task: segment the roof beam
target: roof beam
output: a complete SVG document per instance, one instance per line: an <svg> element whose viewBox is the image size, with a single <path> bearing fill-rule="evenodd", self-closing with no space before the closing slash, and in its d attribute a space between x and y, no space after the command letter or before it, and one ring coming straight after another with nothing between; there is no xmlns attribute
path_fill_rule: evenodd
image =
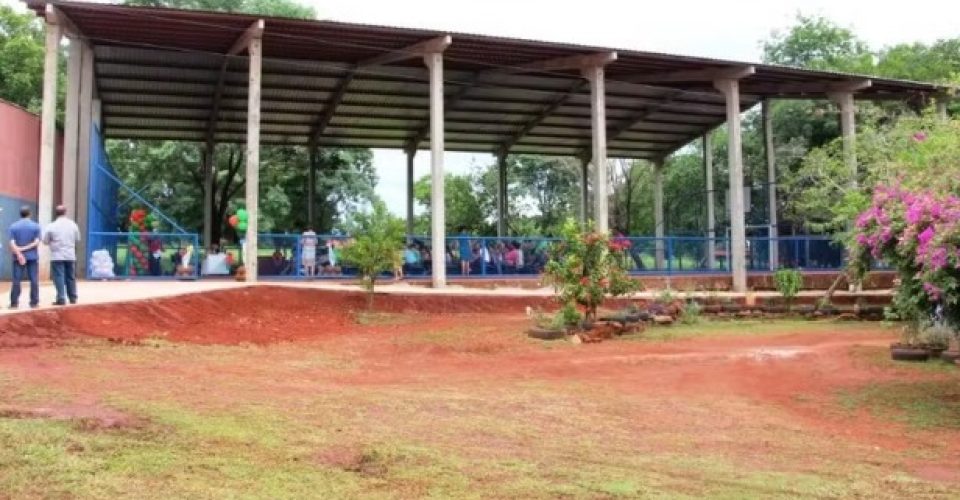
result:
<svg viewBox="0 0 960 500"><path fill-rule="evenodd" d="M545 72L567 70L580 70L584 68L600 66L604 66L617 60L617 53L613 51L591 54L587 54L561 57L557 58L511 66L496 70L497 73L508 74L515 74L533 72Z"/></svg>
<svg viewBox="0 0 960 500"><path fill-rule="evenodd" d="M482 75L487 72L481 72L475 74L462 85L452 94L445 97L444 106L445 111L448 111L455 107L477 83ZM408 151L415 151L420 143L428 136L430 128L430 123L428 118L425 122L420 125L414 134L408 141L405 149Z"/></svg>
<svg viewBox="0 0 960 500"><path fill-rule="evenodd" d="M476 72L452 94L445 98L445 110L451 110L463 99L470 90L480 85L483 79L492 77L523 73L533 71L544 71L566 69L580 69L591 66L604 65L616 60L616 52L604 52L602 53L564 57L528 63L520 66L512 66L508 68L497 68ZM410 139L407 146L407 150L415 150L426 137L429 132L429 120L421 125ZM568 92L560 103L562 105L566 98L581 87L582 82L578 82L574 90ZM559 104L549 112L555 111ZM545 116L537 121L544 120Z"/></svg>
<svg viewBox="0 0 960 500"><path fill-rule="evenodd" d="M654 114L668 106L678 97L683 95L684 91L675 90L669 92L661 102L647 107L626 119L619 125L608 130L607 137L608 143L618 139L622 135L635 126L647 119L650 115ZM584 155L588 155L588 151L585 149L580 151L578 156Z"/></svg>
<svg viewBox="0 0 960 500"><path fill-rule="evenodd" d="M265 22L263 19L259 19L251 24L243 34L238 38L227 52L227 55L237 55L247 50L251 40L262 38L263 33L265 26Z"/></svg>
<svg viewBox="0 0 960 500"><path fill-rule="evenodd" d="M442 52L451 44L452 39L449 35L445 35L420 42L416 44L378 56L363 60L356 64L340 81L322 113L315 124L310 135L310 145L315 144L334 116L338 107L344 99L348 87L355 77L358 71L367 67L384 65L432 53Z"/></svg>
<svg viewBox="0 0 960 500"><path fill-rule="evenodd" d="M61 27L67 35L76 38L85 38L83 34L71 19L59 8L52 4L47 4L45 8L44 16L47 23L51 24L55 24Z"/></svg>
<svg viewBox="0 0 960 500"><path fill-rule="evenodd" d="M552 102L543 108L539 114L532 119L528 121L515 133L497 149L496 154L504 156L508 155L511 148L526 135L535 128L559 108L572 96L581 90L588 83L584 80L579 80L564 93L559 96Z"/></svg>
<svg viewBox="0 0 960 500"><path fill-rule="evenodd" d="M822 95L840 92L856 92L872 87L872 81L868 79L858 79L844 82L827 81L823 82L784 84L767 84L743 82L740 87L741 92L763 94L767 96L776 96L780 95L793 96Z"/></svg>
<svg viewBox="0 0 960 500"><path fill-rule="evenodd" d="M617 78L618 80L636 83L666 83L689 82L710 82L721 79L731 79L738 80L755 74L755 66L736 66L738 67L716 68L674 71L659 73L632 75Z"/></svg>
<svg viewBox="0 0 960 500"><path fill-rule="evenodd" d="M326 104L322 112L313 126L310 133L310 144L314 145L333 119L337 109L345 97L347 89L350 84L356 75L356 70L351 70L339 82L330 99Z"/></svg>
<svg viewBox="0 0 960 500"><path fill-rule="evenodd" d="M357 64L358 68L385 65L405 60L422 56L426 54L442 52L452 43L452 38L448 35L442 36L422 41L412 45L361 61Z"/></svg>

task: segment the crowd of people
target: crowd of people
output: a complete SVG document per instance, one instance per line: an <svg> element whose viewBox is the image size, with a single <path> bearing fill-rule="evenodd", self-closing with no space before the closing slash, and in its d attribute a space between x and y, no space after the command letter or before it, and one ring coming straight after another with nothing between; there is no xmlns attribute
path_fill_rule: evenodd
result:
<svg viewBox="0 0 960 500"><path fill-rule="evenodd" d="M490 275L539 274L548 261L549 240L518 240L494 238L478 238L470 235L461 229L458 236L452 241L447 242L443 256L448 273L464 276L485 274ZM403 256L403 273L410 275L424 275L430 273L433 263L433 251L420 240L413 240L406 246Z"/></svg>
<svg viewBox="0 0 960 500"><path fill-rule="evenodd" d="M80 232L76 223L67 217L67 210L62 204L55 208L56 219L43 228L31 218L32 214L30 207L24 205L20 210L20 219L12 224L8 229L8 238L12 261L12 282L9 307L16 310L19 306L22 289L22 280L27 279L30 283L29 307L34 308L38 307L40 302L39 283L39 253L41 245L45 245L49 248L51 264L50 268L56 291L56 298L52 305L63 306L68 302L75 305L78 299L76 280L76 247L80 239Z"/></svg>

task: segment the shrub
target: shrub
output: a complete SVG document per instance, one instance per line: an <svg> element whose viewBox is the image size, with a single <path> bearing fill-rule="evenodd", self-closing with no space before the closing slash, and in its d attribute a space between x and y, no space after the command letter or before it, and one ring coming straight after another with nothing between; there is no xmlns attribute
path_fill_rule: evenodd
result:
<svg viewBox="0 0 960 500"><path fill-rule="evenodd" d="M371 211L356 213L349 225L351 234L355 235L353 240L343 248L343 260L356 266L360 273L363 286L367 293L367 308L372 310L376 277L381 273L391 271L399 265L403 248L405 227L401 220L391 215L382 201L375 201Z"/></svg>
<svg viewBox="0 0 960 500"><path fill-rule="evenodd" d="M702 307L699 302L690 299L684 306L680 320L684 324L690 325L699 323L700 319L701 319Z"/></svg>
<svg viewBox="0 0 960 500"><path fill-rule="evenodd" d="M774 280L777 291L783 296L786 301L788 309L792 309L792 304L794 299L798 294L802 288L803 280L802 275L798 270L794 269L783 268L776 271L774 275Z"/></svg>
<svg viewBox="0 0 960 500"><path fill-rule="evenodd" d="M960 198L952 194L943 194L932 191L905 188L898 183L886 186L878 186L874 191L871 206L860 215L856 222L850 265L853 275L862 278L874 260L881 260L895 268L899 275L899 283L893 302L893 313L907 324L907 341L914 340L918 332L933 326L942 324L954 329L960 327L960 221Z"/></svg>
<svg viewBox="0 0 960 500"><path fill-rule="evenodd" d="M552 284L558 295L558 299L566 311L576 311L576 305L583 306L586 320L591 321L596 320L596 311L607 296L617 296L631 293L639 288L639 283L629 278L623 266L623 254L629 247L629 241L624 239L611 242L608 235L595 232L581 232L578 223L572 220L567 220L562 229L562 241L554 246L550 259L545 268L545 281Z"/></svg>

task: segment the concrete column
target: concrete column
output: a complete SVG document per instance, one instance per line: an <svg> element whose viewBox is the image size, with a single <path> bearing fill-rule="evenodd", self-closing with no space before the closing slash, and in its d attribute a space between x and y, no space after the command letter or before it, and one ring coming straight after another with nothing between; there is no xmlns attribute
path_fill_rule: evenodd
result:
<svg viewBox="0 0 960 500"><path fill-rule="evenodd" d="M94 125L98 128L102 128L102 103L101 99L94 97L92 105L92 120ZM94 88L95 94L96 96L96 88Z"/></svg>
<svg viewBox="0 0 960 500"><path fill-rule="evenodd" d="M436 288L443 288L446 284L446 265L444 257L445 243L444 143L444 119L443 60L442 53L429 53L424 56L424 60L429 70L430 82L430 132L431 154L431 222L432 262L432 285Z"/></svg>
<svg viewBox="0 0 960 500"><path fill-rule="evenodd" d="M776 270L779 262L778 253L778 235L777 193L776 158L773 137L771 103L764 99L761 109L768 178L769 228L769 266L771 271Z"/></svg>
<svg viewBox="0 0 960 500"><path fill-rule="evenodd" d="M78 140L77 187L76 192L77 205L74 217L81 233L81 240L77 246L77 275L86 277L88 228L89 188L90 174L92 129L93 125L93 110L94 96L96 92L94 77L94 50L87 44L83 44L80 104L80 118Z"/></svg>
<svg viewBox="0 0 960 500"><path fill-rule="evenodd" d="M839 107L840 114L843 154L845 164L851 174L851 187L855 189L858 185L858 172L856 152L855 109L854 97L852 92L838 92L829 94L829 98Z"/></svg>
<svg viewBox="0 0 960 500"><path fill-rule="evenodd" d="M248 48L249 56L249 67L247 125L245 202L249 217L246 235L246 244L244 256L244 263L246 267L246 282L257 282L257 238L258 228L259 174L261 94L262 52L262 38L255 37L250 40Z"/></svg>
<svg viewBox="0 0 960 500"><path fill-rule="evenodd" d="M203 213L203 232L202 245L207 249L211 248L213 243L212 238L213 226L214 181L216 174L216 144L215 139L212 134L207 137L204 153L203 178L204 190Z"/></svg>
<svg viewBox="0 0 960 500"><path fill-rule="evenodd" d="M600 66L584 69L584 75L590 83L591 97L592 145L593 156L592 161L595 170L594 189L594 226L597 231L603 233L608 232L608 201L607 188L608 184L607 165L607 148L605 110L605 85L604 68Z"/></svg>
<svg viewBox="0 0 960 500"><path fill-rule="evenodd" d="M412 148L406 151L407 168L406 189L406 231L409 242L414 234L414 225L415 221L414 210L414 185L415 181L414 168L414 164L416 149Z"/></svg>
<svg viewBox="0 0 960 500"><path fill-rule="evenodd" d="M728 135L728 160L730 195L730 207L731 235L729 247L729 257L733 280L733 291L742 293L747 291L745 221L744 210L744 189L742 151L739 85L736 79L722 79L714 82L715 88L724 95L726 104Z"/></svg>
<svg viewBox="0 0 960 500"><path fill-rule="evenodd" d="M655 246L655 262L658 270L664 269L664 250L665 244L664 239L664 211L663 188L663 160L658 160L654 162L654 198Z"/></svg>
<svg viewBox="0 0 960 500"><path fill-rule="evenodd" d="M945 122L949 119L947 107L949 102L949 97L945 96L938 96L935 103L937 116L940 120Z"/></svg>
<svg viewBox="0 0 960 500"><path fill-rule="evenodd" d="M500 154L497 156L498 172L498 218L497 233L498 237L503 237L507 235L508 202L507 201L507 158L505 154Z"/></svg>
<svg viewBox="0 0 960 500"><path fill-rule="evenodd" d="M710 134L708 133L703 136L703 158L705 174L706 195L707 239L707 266L712 271L716 266L716 235L715 202L715 194L713 172L713 163L712 146Z"/></svg>
<svg viewBox="0 0 960 500"><path fill-rule="evenodd" d="M77 174L79 149L80 107L80 99L82 80L82 62L83 52L82 41L75 37L70 37L68 49L65 109L64 113L63 158L63 167L60 198L62 204L66 206L69 214L75 218L77 206Z"/></svg>
<svg viewBox="0 0 960 500"><path fill-rule="evenodd" d="M38 211L38 222L44 227L52 222L54 200L56 148L56 124L57 104L58 60L61 36L61 29L59 25L48 22L46 26L44 72L42 99L40 142ZM39 249L39 275L41 280L49 280L50 248L42 244Z"/></svg>
<svg viewBox="0 0 960 500"><path fill-rule="evenodd" d="M581 189L580 212L580 218L581 224L585 227L590 218L589 215L589 159L583 158L581 161Z"/></svg>
<svg viewBox="0 0 960 500"><path fill-rule="evenodd" d="M307 212L308 218L307 222L309 227L317 232L316 221L316 175L320 154L317 144L311 144L309 147L309 157L307 186Z"/></svg>

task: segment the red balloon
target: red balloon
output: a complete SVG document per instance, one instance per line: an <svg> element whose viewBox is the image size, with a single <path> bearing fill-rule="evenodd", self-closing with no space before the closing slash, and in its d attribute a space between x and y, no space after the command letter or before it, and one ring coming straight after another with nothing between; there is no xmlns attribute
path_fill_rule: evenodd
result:
<svg viewBox="0 0 960 500"><path fill-rule="evenodd" d="M228 222L230 226L235 228L238 224L239 223L239 219L237 215L233 215L229 217Z"/></svg>

